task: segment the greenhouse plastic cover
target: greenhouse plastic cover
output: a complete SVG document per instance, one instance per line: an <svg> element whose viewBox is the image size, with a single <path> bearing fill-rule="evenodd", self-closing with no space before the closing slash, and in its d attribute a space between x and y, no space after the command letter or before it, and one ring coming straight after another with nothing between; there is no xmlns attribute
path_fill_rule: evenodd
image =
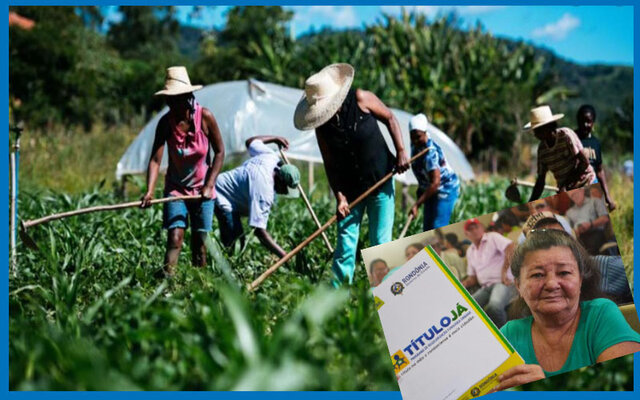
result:
<svg viewBox="0 0 640 400"><path fill-rule="evenodd" d="M322 163L322 159L313 130L299 131L293 126L293 113L303 93L302 90L254 80L225 82L210 85L194 93L197 101L203 106L212 111L218 123L227 155L246 153L245 140L255 135L276 135L285 137L289 142L289 149L286 153L290 159ZM127 175L145 174L152 149L157 124L163 114L169 110L165 107L146 124L118 162L116 172L117 180ZM466 180L474 179L474 173L464 154L448 136L433 125L429 124L428 131L432 139L441 146L446 158L461 179ZM411 114L397 109L392 109L401 126L405 148L410 149L408 125ZM417 184L413 172L409 170L395 178L400 182L408 184ZM391 138L385 126L379 122L380 128L391 152L395 154ZM165 148L160 171L166 171L168 156Z"/></svg>

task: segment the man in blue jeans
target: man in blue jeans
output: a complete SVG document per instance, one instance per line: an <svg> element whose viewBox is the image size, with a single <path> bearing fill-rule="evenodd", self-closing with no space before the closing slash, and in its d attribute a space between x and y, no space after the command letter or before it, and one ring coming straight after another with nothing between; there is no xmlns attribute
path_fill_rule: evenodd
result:
<svg viewBox="0 0 640 400"><path fill-rule="evenodd" d="M248 139L245 143L251 157L240 166L219 175L215 187L217 195L214 210L219 226L222 244L226 247L230 247L243 233L240 216L247 216L249 226L253 228L257 237L264 246L279 257L283 257L286 253L275 241L266 229L271 208L275 202L275 193L296 198L299 194L297 188L300 178L300 173L295 166L282 163L277 153L268 147L267 143L277 143L280 147L288 148L288 142L285 138L276 136L256 136Z"/></svg>
<svg viewBox="0 0 640 400"><path fill-rule="evenodd" d="M427 132L428 124L427 117L423 114L419 114L411 118L409 125L412 145L412 156L426 148L430 148L426 154L412 163L412 170L418 182L417 197L416 202L409 211L409 216L417 217L419 207L424 203L423 230L427 231L449 225L451 215L460 190L460 183L457 175L449 165L442 151L441 147L430 138Z"/></svg>

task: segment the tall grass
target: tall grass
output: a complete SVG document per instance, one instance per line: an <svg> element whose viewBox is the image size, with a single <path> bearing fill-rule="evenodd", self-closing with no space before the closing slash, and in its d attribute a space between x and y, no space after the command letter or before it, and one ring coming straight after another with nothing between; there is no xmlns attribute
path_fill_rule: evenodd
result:
<svg viewBox="0 0 640 400"><path fill-rule="evenodd" d="M87 132L78 127L69 128L58 125L53 126L50 131L31 131L27 129L22 135L20 157L20 185L27 189L39 189L46 188L65 193L79 193L89 190L97 184L104 181L106 188L111 188L115 180L115 168L118 161L138 132L138 127L126 125L109 128L96 124L91 131Z"/></svg>
<svg viewBox="0 0 640 400"><path fill-rule="evenodd" d="M634 268L633 247L634 243L633 232L633 216L634 212L633 189L633 181L620 174L614 174L609 177L609 182L610 194L617 205L617 209L610 213L611 221L616 237L618 243L629 282L633 291Z"/></svg>

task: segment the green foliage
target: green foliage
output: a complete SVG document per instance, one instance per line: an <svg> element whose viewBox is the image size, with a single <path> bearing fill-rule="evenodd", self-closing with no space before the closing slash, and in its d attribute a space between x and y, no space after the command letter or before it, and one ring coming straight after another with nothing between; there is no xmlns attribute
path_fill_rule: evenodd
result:
<svg viewBox="0 0 640 400"><path fill-rule="evenodd" d="M90 131L85 132L80 128L71 129L57 125L48 130L41 132L26 131L22 138L19 170L20 188L35 191L46 188L65 193L81 193L103 181L105 189L112 189L116 184L114 167L128 146L137 134L137 129L132 126L121 125L108 128L103 124L94 124Z"/></svg>
<svg viewBox="0 0 640 400"><path fill-rule="evenodd" d="M227 13L227 22L223 30L217 35L210 34L203 40L201 52L202 56L196 63L194 67L194 76L201 81L209 82L253 78L285 84L292 71L291 62L295 56L294 49L294 42L289 33L287 25L293 16L293 12L285 10L279 6L237 6L230 9Z"/></svg>
<svg viewBox="0 0 640 400"><path fill-rule="evenodd" d="M629 371L633 371L633 364L634 356L631 354L626 356L567 373L531 383L515 388L516 391L549 391L568 390L591 391L628 391L633 390L633 378Z"/></svg>
<svg viewBox="0 0 640 400"><path fill-rule="evenodd" d="M364 268L357 267L354 287L337 291L329 287L331 257L321 240L315 241L263 283L256 292L248 293L242 289L276 260L250 233L245 247L212 260L204 270L188 266L189 246L184 247L176 277L168 281L157 277L164 251L165 233L160 229L162 214L160 207L147 210L131 209L117 212L89 214L43 225L27 230L40 247L39 253L19 246L18 275L10 278L9 297L9 382L11 390L232 390L398 390L378 317L373 305ZM632 359L628 357L574 372L522 388L526 390L628 390L632 385ZM75 208L118 202L118 198L97 188L72 196L45 191L22 191L20 199L20 212L24 220ZM285 248L291 248L315 229L302 202L280 199L273 211L268 229ZM507 180L466 185L454 213L455 222L509 206L503 195ZM327 220L336 206L326 192L312 191L311 200L321 222ZM394 237L398 235L406 216L397 206ZM614 179L612 183L616 194L633 189ZM328 230L329 240L335 242L336 229ZM632 225L628 225L619 234L631 235ZM211 236L215 244L220 232L214 231ZM415 223L409 235L420 231ZM367 238L366 223L360 237ZM369 246L364 239L360 248Z"/></svg>
<svg viewBox="0 0 640 400"><path fill-rule="evenodd" d="M125 58L134 58L148 60L158 57L158 51L167 52L176 52L177 40L179 29L179 24L175 17L175 8L171 6L120 6L118 10L122 16L122 21L113 24L110 28L107 36L110 44Z"/></svg>
<svg viewBox="0 0 640 400"><path fill-rule="evenodd" d="M23 139L20 205L21 218L28 219L79 207L119 201L94 184L111 177L113 165L148 114L162 105L151 95L163 84L165 66L182 63L189 65L194 83L253 77L300 88L309 74L332 62L351 62L357 69L355 85L373 91L389 105L413 111L423 111L478 160L502 155L502 165L519 166L521 149L527 140L518 134L534 98L544 94L554 101L566 90L552 90L560 83L579 96L568 101L589 99L580 88L607 89L593 82L615 82L620 94L631 87L627 69L580 68L566 62L560 75L549 74L551 55L541 54L525 44L496 39L479 27L462 33L455 17L442 18L430 23L418 15L389 16L364 30L315 32L293 41L287 27L292 14L279 7L234 7L227 16L229 21L223 32L205 32L196 56L178 48L179 34L172 8L123 7L124 18L104 36L97 31L102 18L96 7L11 7L37 23L31 32L10 28L10 94L12 118L41 128L29 140ZM276 260L249 233L247 245L223 256L212 241L216 256L204 270L187 266L189 247L184 247L176 279L165 281L154 276L162 264L166 234L160 230L160 208L81 216L28 230L41 247L40 253L19 247L18 275L10 278L9 311L9 386L17 390L203 389L346 390L397 390L397 386L378 319L371 301L365 270L356 268L356 284L348 290L329 290L330 256L321 240L316 240L251 294L242 289ZM627 389L632 386L632 364L629 357L528 386L528 390ZM451 221L458 221L514 205L503 198L508 181L494 177L490 182L465 185ZM599 113L597 132L607 150L628 149L632 140L633 100L603 96L617 111ZM282 200L274 208L269 230L284 247L291 248L315 229L301 202ZM632 265L633 223L632 184L614 176L610 189L620 208L612 216L627 266ZM324 179L318 179L310 197L321 221L326 221L335 209ZM406 216L397 206L394 236L398 235ZM98 120L113 124L131 120L131 126L105 130ZM409 234L419 233L419 224L412 224ZM335 229L328 230L329 240L335 242ZM369 237L365 223L360 237ZM75 125L93 128L82 133ZM197 33L189 30L191 44Z"/></svg>
<svg viewBox="0 0 640 400"><path fill-rule="evenodd" d="M135 12L124 7L125 18L112 28L109 40L95 28L101 17L97 9L84 7L12 7L12 10L34 19L36 23L32 30L10 27L10 91L11 117L14 121L25 120L28 127L50 127L57 123L80 125L88 131L95 122L119 123L129 122L138 115L157 109L162 105L161 100L151 96L163 85L165 67L169 65L182 63L183 59L177 51L175 40L171 35L171 29L176 30L178 26L170 10L160 14L145 7L131 7L141 12Z"/></svg>
<svg viewBox="0 0 640 400"><path fill-rule="evenodd" d="M627 153L633 148L633 95L629 94L623 99L621 104L603 118L599 115L598 120L594 134L601 140L603 148L616 158L623 155L630 157Z"/></svg>
<svg viewBox="0 0 640 400"><path fill-rule="evenodd" d="M294 13L279 6L235 6L226 13L227 22L221 31L207 31L179 26L173 6L122 6L118 8L123 19L110 25L106 35L98 30L102 20L99 7L22 7L11 9L37 21L33 31L10 28L10 116L15 121L24 119L30 127L54 123L81 124L87 130L94 122L121 123L140 115L145 118L162 106L162 99L152 95L163 83L165 67L172 65L187 65L193 81L206 83L253 78L300 88L310 74L333 62L350 62L356 69L355 86L373 91L388 105L412 112L424 112L457 143L470 158L487 165L492 172L507 167L513 172L527 171L529 160L511 157L530 141L520 131L528 117L529 109L538 102L549 102L555 111L566 113L565 125L574 126L574 112L581 103L591 103L598 109L599 119L596 131L610 154L624 153L632 143L632 68L615 66L581 66L562 60L551 53L523 43L494 37L480 25L464 30L458 16L450 15L428 21L424 15L404 13L398 17L387 15L364 29L337 31L327 29L294 39L289 28ZM193 9L194 15L202 11L200 6Z"/></svg>
<svg viewBox="0 0 640 400"><path fill-rule="evenodd" d="M117 84L115 80L120 61L98 33L84 27L82 20L72 7L17 7L17 11L37 19L35 27L29 30L11 27L9 51L11 60L9 68L11 86L9 98L13 101L14 120L29 118L28 122L34 126L55 122L75 122L88 127L98 118L108 116L110 108L116 106L117 99L111 95Z"/></svg>
<svg viewBox="0 0 640 400"><path fill-rule="evenodd" d="M20 249L19 273L10 284L11 388L21 390L111 390L115 389L186 390L206 390L395 389L394 376L384 352L384 342L370 298L366 279L361 279L349 294L312 281L286 267L258 291L249 295L241 289L247 281L257 276L272 259L262 251L240 251L230 256L236 278L225 274L218 264L200 270L181 263L177 278L167 282L155 277L163 255L164 233L160 231L161 209L149 210L130 209L117 214L91 214L28 230L42 250L37 252ZM45 214L63 209L115 202L115 198L95 190L80 196L57 195L52 193L23 194L20 206L25 217ZM290 204L278 209L278 219L293 212L300 224L278 226L275 231L284 243L295 241L309 225L304 208ZM308 267L325 276L327 256L318 242L305 255ZM252 238L251 247L259 244Z"/></svg>

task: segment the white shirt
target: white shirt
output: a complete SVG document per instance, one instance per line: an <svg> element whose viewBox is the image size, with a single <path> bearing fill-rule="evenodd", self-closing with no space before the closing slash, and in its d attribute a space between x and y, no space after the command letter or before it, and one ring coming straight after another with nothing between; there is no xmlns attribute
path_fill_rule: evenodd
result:
<svg viewBox="0 0 640 400"><path fill-rule="evenodd" d="M248 216L249 227L266 229L271 208L275 201L275 194L273 172L280 160L277 154L260 140L255 139L250 143L249 150L250 158L238 167L219 175L216 182L217 205L225 211L232 212L237 212L241 215Z"/></svg>

